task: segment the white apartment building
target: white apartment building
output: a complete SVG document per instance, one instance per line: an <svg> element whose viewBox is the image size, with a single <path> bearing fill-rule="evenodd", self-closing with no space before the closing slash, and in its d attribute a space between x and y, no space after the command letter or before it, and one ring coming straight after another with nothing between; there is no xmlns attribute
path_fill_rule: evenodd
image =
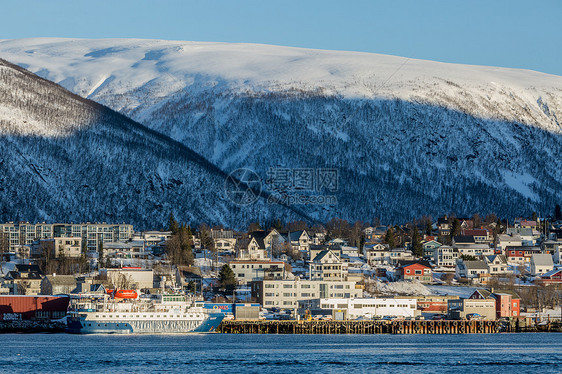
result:
<svg viewBox="0 0 562 374"><path fill-rule="evenodd" d="M42 239L80 237L86 244L87 250L97 250L98 246L100 242L106 242L125 241L133 237L134 233L133 225L127 224L87 223L53 223L55 224L41 223L33 224L25 222L9 223L0 224L0 233L7 234L9 245L11 250L18 245L31 245L34 241Z"/></svg>
<svg viewBox="0 0 562 374"><path fill-rule="evenodd" d="M459 257L463 255L468 255L476 257L493 255L495 250L487 244L462 244L454 244L452 247L458 249Z"/></svg>
<svg viewBox="0 0 562 374"><path fill-rule="evenodd" d="M457 261L459 257L459 251L455 248L448 246L441 246L433 249L433 262L439 267L455 267Z"/></svg>
<svg viewBox="0 0 562 374"><path fill-rule="evenodd" d="M151 246L156 245L162 242L167 240L172 236L172 232L170 231L144 231L146 232L142 232L141 237L144 241L146 245L147 246Z"/></svg>
<svg viewBox="0 0 562 374"><path fill-rule="evenodd" d="M32 250L31 252L32 256L38 257L47 252L51 258L65 257L74 258L79 258L82 254L82 238L62 237L57 238L47 239L42 239L31 246Z"/></svg>
<svg viewBox="0 0 562 374"><path fill-rule="evenodd" d="M266 279L286 279L287 274L284 262L280 261L258 260L234 260L229 263L229 265L233 271L236 277L237 283L244 285L251 281L256 281Z"/></svg>
<svg viewBox="0 0 562 374"><path fill-rule="evenodd" d="M367 259L369 265L374 266L378 265L387 264L395 265L401 261L409 261L414 260L414 256L410 250L403 248L386 249L382 249L379 247L375 247L377 248L370 249L366 251L366 255Z"/></svg>
<svg viewBox="0 0 562 374"><path fill-rule="evenodd" d="M293 280L266 280L251 282L251 294L263 307L268 308L276 307L282 309L289 309L296 310L299 306L299 302L325 298L358 298L362 296L362 289L356 287L355 282L343 281L323 281L303 280L297 279Z"/></svg>

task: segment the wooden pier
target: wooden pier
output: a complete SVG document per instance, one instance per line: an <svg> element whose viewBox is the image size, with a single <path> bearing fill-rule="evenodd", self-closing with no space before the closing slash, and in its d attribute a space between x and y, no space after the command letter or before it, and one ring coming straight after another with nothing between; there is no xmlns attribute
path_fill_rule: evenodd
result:
<svg viewBox="0 0 562 374"><path fill-rule="evenodd" d="M435 320L412 320L390 321L275 321L246 321L224 320L216 331L221 333L242 334L460 334L497 333L501 331L501 324L497 321Z"/></svg>

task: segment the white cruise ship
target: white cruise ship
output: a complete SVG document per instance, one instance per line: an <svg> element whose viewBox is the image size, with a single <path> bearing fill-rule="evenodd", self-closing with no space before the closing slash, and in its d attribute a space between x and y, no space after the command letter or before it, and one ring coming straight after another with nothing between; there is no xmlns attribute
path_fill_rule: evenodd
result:
<svg viewBox="0 0 562 374"><path fill-rule="evenodd" d="M202 301L195 301L183 295L174 294L152 295L141 296L134 299L130 298L123 299L112 298L108 295L93 295L71 295L69 307L69 314L67 318L67 333L150 333L154 334L165 333L214 332L224 317L224 313L210 313L204 309Z"/></svg>

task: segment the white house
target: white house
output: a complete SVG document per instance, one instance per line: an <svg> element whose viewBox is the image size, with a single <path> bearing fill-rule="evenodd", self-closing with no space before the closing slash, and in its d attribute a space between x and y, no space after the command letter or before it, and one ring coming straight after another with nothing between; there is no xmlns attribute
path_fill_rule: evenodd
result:
<svg viewBox="0 0 562 374"><path fill-rule="evenodd" d="M492 275L497 275L509 273L508 268L507 259L505 255L492 255L490 256L484 256L484 260L488 266L489 274Z"/></svg>
<svg viewBox="0 0 562 374"><path fill-rule="evenodd" d="M264 260L268 258L267 253L264 242L263 237L253 236L246 240L242 240L239 242L239 246L237 254L237 258L241 260Z"/></svg>
<svg viewBox="0 0 562 374"><path fill-rule="evenodd" d="M535 276L542 275L554 269L554 266L552 256L549 254L533 254L531 257L530 267L530 271L531 275Z"/></svg>
<svg viewBox="0 0 562 374"><path fill-rule="evenodd" d="M456 275L457 277L466 279L476 283L485 283L489 274L489 269L487 264L483 261L467 261L459 260L456 265Z"/></svg>
<svg viewBox="0 0 562 374"><path fill-rule="evenodd" d="M312 280L335 281L345 281L347 278L347 266L344 266L343 262L339 256L331 250L328 249L321 252L309 263L309 279Z"/></svg>

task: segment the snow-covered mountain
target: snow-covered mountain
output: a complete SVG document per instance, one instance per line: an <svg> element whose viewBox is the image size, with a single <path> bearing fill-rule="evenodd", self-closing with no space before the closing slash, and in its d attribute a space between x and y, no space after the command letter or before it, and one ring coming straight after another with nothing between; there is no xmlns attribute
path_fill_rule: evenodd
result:
<svg viewBox="0 0 562 374"><path fill-rule="evenodd" d="M524 70L449 64L364 53L325 51L261 45L147 40L79 40L42 38L0 41L0 55L80 95L100 102L190 147L227 172L243 166L252 169L265 180L271 168L336 168L339 173L337 192L327 191L337 196L337 204L298 206L311 215L321 219L333 216L366 220L379 216L385 221L409 218L423 214L494 212L504 215L528 214L532 211L550 211L554 203L562 200L562 170L559 159L562 149L562 77Z"/></svg>
<svg viewBox="0 0 562 374"><path fill-rule="evenodd" d="M236 227L250 220L271 218L263 212L297 218L301 216L280 205L270 207L264 199L247 206L235 204L224 191L232 187L224 173L187 147L99 104L80 97L15 65L0 59L0 221L23 219L33 221L91 221L130 222L138 228L154 228L163 227L171 211L182 221L196 223L201 222L220 223Z"/></svg>

